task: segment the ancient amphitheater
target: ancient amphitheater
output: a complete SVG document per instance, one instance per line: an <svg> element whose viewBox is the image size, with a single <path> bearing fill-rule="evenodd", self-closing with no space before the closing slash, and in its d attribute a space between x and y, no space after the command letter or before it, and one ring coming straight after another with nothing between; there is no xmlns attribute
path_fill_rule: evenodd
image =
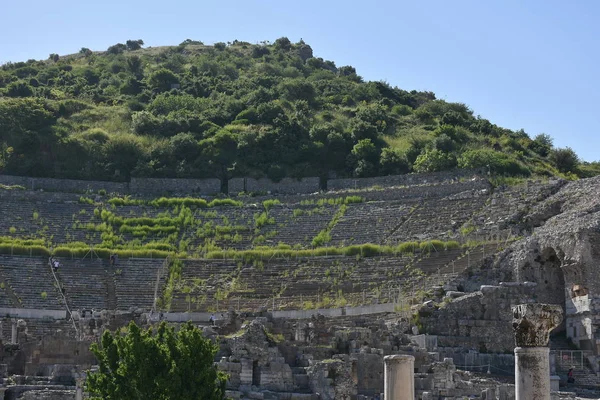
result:
<svg viewBox="0 0 600 400"><path fill-rule="evenodd" d="M123 185L0 177L0 269L1 399L85 399L81 384L95 360L87 348L106 329L116 330L133 320L145 326L163 319L175 324L191 320L221 344L215 363L229 374L228 395L234 399L376 399L384 392L384 355L413 355L411 374L415 399L515 399L515 336L512 306L541 302L561 306L564 321L551 332L549 372L553 399L593 398L600 388L597 327L596 290L600 284L596 270L600 254L600 179L531 181L512 186L492 185L485 175L465 171L330 184L327 192L310 193L315 188L304 181L302 188L270 186L252 196L213 197L183 192L186 183L152 183L139 190ZM575 368L576 385L566 384L567 369ZM61 265L55 273L48 265L50 251ZM114 266L109 257L112 253L119 257ZM208 322L212 314L216 317L216 327Z"/></svg>

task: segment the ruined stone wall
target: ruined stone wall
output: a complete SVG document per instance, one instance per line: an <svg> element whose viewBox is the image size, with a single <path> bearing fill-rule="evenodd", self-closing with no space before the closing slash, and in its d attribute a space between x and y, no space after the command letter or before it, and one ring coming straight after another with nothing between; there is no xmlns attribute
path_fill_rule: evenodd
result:
<svg viewBox="0 0 600 400"><path fill-rule="evenodd" d="M438 351L440 359L448 358L452 358L455 365L459 368L464 370L482 373L486 373L489 369L491 373L498 375L505 375L510 376L514 375L514 371L515 359L513 354L489 353L482 353L475 351L463 351L459 352L454 348L438 348Z"/></svg>
<svg viewBox="0 0 600 400"><path fill-rule="evenodd" d="M380 177L362 178L354 178L332 179L328 180L327 185L328 190L356 189L373 187L374 186L400 186L439 183L452 180L457 181L462 178L468 178L478 175L482 175L482 171L472 170L457 170L453 171L447 171L430 173L394 175Z"/></svg>
<svg viewBox="0 0 600 400"><path fill-rule="evenodd" d="M9 185L19 185L24 187L29 190L37 190L41 189L46 191L67 192L83 193L89 190L97 192L99 190L104 189L109 193L113 192L120 193L126 193L128 190L128 183L111 182L101 181L73 180L65 179L43 178L20 177L18 176L0 175L0 184Z"/></svg>
<svg viewBox="0 0 600 400"><path fill-rule="evenodd" d="M274 182L269 179L239 178L230 179L228 185L229 193L233 195L241 192L268 193L266 192L285 194L292 194L301 193L308 194L318 192L320 191L319 178L315 177L310 177L301 179L285 178L278 182Z"/></svg>
<svg viewBox="0 0 600 400"><path fill-rule="evenodd" d="M514 345L512 326L512 315L511 306L518 304L532 302L535 295L535 284L512 284L506 283L500 286L482 286L481 290L455 299L439 309L430 311L421 311L420 319L426 333L438 335L438 347L461 347L482 352L512 352Z"/></svg>
<svg viewBox="0 0 600 400"><path fill-rule="evenodd" d="M180 179L158 178L131 178L129 185L129 192L133 194L156 194L156 195L173 193L174 194L195 194L212 195L220 193L221 189L221 184L219 179Z"/></svg>
<svg viewBox="0 0 600 400"><path fill-rule="evenodd" d="M42 189L46 191L83 193L87 191L97 191L103 189L110 193L126 193L146 195L155 195L172 193L210 195L218 194L221 190L221 184L219 179L185 179L163 178L131 178L130 182L118 182L92 181L46 178L38 178L0 175L0 184L9 185L20 185L29 190L37 190ZM461 179L470 178L481 175L478 171L468 170L458 170L432 173L399 175L381 177L365 178L329 179L328 184L328 190L361 189L377 186L386 187L431 184L446 182L457 182ZM320 191L320 182L318 177L307 177L301 179L285 178L278 182L274 182L269 179L239 178L230 179L228 183L229 194L235 194L245 191L246 192L292 194L308 194Z"/></svg>

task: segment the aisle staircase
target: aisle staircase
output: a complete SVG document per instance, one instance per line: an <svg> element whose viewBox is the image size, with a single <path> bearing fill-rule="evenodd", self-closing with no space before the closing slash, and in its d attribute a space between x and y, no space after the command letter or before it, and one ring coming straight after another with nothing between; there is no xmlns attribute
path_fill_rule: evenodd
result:
<svg viewBox="0 0 600 400"><path fill-rule="evenodd" d="M584 351L580 350L569 341L564 334L551 337L550 343L551 353L554 357L556 373L560 378L561 387L571 388L576 391L579 389L600 389L600 379L590 366L587 356L592 354L590 351ZM575 384L567 384L567 375L570 368L573 368Z"/></svg>
<svg viewBox="0 0 600 400"><path fill-rule="evenodd" d="M67 317L72 323L75 332L76 338L79 338L79 331L76 324L69 307L64 288L59 279L56 272L49 263L48 265L56 283L56 287L59 294L64 302L65 307L67 312Z"/></svg>

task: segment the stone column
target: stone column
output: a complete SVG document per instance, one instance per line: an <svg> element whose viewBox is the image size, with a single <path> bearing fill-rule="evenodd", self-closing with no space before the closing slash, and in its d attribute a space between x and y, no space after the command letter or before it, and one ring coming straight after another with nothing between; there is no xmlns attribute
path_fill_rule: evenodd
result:
<svg viewBox="0 0 600 400"><path fill-rule="evenodd" d="M551 400L549 349L548 344L550 331L559 325L562 320L562 308L558 305L533 303L517 305L512 308L513 314L513 326L516 344L515 353L515 384L516 400Z"/></svg>
<svg viewBox="0 0 600 400"><path fill-rule="evenodd" d="M385 400L414 400L414 356L408 355L392 355L384 357L384 396Z"/></svg>
<svg viewBox="0 0 600 400"><path fill-rule="evenodd" d="M486 388L488 389L483 390L481 394L481 399L484 400L496 400L496 394L495 389L491 388Z"/></svg>
<svg viewBox="0 0 600 400"><path fill-rule="evenodd" d="M16 319L12 319L11 322L12 322L11 337L11 343L13 344L17 344L17 328L18 328Z"/></svg>
<svg viewBox="0 0 600 400"><path fill-rule="evenodd" d="M507 385L505 384L503 384L498 387L498 400L508 400L508 392Z"/></svg>
<svg viewBox="0 0 600 400"><path fill-rule="evenodd" d="M85 379L84 377L79 377L77 378L76 379L76 387L75 400L83 400L83 391L84 387Z"/></svg>

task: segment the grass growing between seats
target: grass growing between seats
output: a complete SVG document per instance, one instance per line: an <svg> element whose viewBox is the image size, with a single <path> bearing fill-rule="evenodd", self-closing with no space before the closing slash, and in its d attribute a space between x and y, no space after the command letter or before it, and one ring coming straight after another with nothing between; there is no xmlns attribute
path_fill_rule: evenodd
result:
<svg viewBox="0 0 600 400"><path fill-rule="evenodd" d="M274 258L298 258L332 256L351 256L370 257L388 255L393 255L412 254L416 252L428 253L434 251L441 251L460 248L460 244L455 241L428 241L426 242L412 242L404 243L394 246L385 246L374 244L366 244L341 247L323 247L311 249L292 249L265 247L260 247L250 250L228 250L210 251L206 254L206 258L211 259L239 259L247 262L251 262L255 260L266 260Z"/></svg>
<svg viewBox="0 0 600 400"><path fill-rule="evenodd" d="M108 203L115 206L134 206L147 205L159 208L181 206L197 208L207 208L227 206L236 207L241 207L244 203L231 199L215 199L209 202L205 199L188 197L184 198L169 198L163 197L152 200L147 200L133 199L127 196L125 197L119 197L111 198Z"/></svg>
<svg viewBox="0 0 600 400"><path fill-rule="evenodd" d="M7 190L25 190L27 189L23 186L19 185L10 185L0 184L0 189Z"/></svg>
<svg viewBox="0 0 600 400"><path fill-rule="evenodd" d="M168 261L169 275L167 281L167 283L162 296L159 300L158 304L158 308L166 311L170 311L174 292L178 286L181 280L182 272L183 268L183 264L180 260L172 259Z"/></svg>

